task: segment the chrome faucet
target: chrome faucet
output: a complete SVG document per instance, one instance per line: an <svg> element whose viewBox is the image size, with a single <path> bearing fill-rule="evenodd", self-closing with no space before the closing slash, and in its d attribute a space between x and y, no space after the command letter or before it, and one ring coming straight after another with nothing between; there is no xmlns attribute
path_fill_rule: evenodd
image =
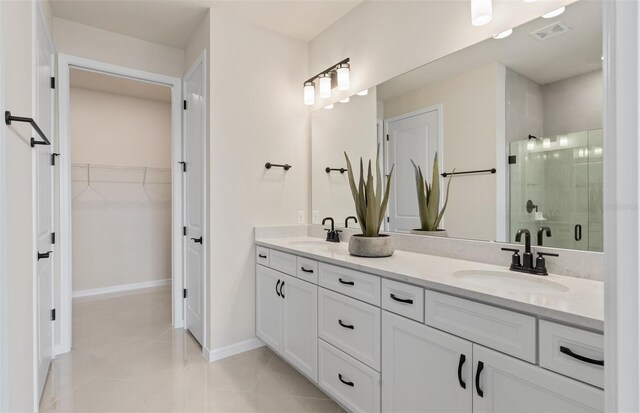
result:
<svg viewBox="0 0 640 413"><path fill-rule="evenodd" d="M538 275L549 275L546 266L545 256L550 256L557 257L560 255L553 253L537 252L538 257L536 258L535 267L533 263L533 256L531 250L531 235L529 230L525 229L521 229L517 231L515 238L516 242L521 242L523 233L525 236L525 251L522 256L522 264L520 260L519 249L511 248L502 248L503 251L513 252L510 270ZM539 241L541 239L543 229L547 227L542 227L538 232ZM547 233L547 236L550 236L550 228Z"/></svg>
<svg viewBox="0 0 640 413"><path fill-rule="evenodd" d="M327 233L326 241L329 242L339 243L340 241L339 234L340 230L336 230L334 224L334 219L331 217L327 217L322 220L322 225L325 225L326 221L330 221L331 225L331 229L326 229L324 230L328 232Z"/></svg>

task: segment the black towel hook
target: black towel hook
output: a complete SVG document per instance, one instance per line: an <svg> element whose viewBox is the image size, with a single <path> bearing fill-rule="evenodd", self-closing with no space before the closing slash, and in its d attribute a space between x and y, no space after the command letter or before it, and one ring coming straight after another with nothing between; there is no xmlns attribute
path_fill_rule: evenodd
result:
<svg viewBox="0 0 640 413"><path fill-rule="evenodd" d="M32 137L30 143L32 148L38 145L51 145L51 143L44 133L37 124L33 118L24 117L12 116L10 111L5 111L5 121L6 125L11 125L12 121L29 123L42 139L42 141L36 141L36 139Z"/></svg>

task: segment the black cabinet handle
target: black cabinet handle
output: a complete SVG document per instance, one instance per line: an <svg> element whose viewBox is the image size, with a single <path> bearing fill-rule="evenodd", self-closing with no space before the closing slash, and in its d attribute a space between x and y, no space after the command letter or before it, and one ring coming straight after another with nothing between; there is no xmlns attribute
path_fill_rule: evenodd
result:
<svg viewBox="0 0 640 413"><path fill-rule="evenodd" d="M48 251L43 253L38 252L37 255L37 260L39 261L40 259L49 258L51 253L54 251Z"/></svg>
<svg viewBox="0 0 640 413"><path fill-rule="evenodd" d="M574 230L574 237L575 241L581 241L582 239L582 226L578 224L579 225L575 225Z"/></svg>
<svg viewBox="0 0 640 413"><path fill-rule="evenodd" d="M278 280L276 286L276 292L279 297L281 296L279 291L278 288L281 281L282 280Z"/></svg>
<svg viewBox="0 0 640 413"><path fill-rule="evenodd" d="M345 324L339 319L338 321L339 325L345 328L349 329L354 330L355 327L352 325Z"/></svg>
<svg viewBox="0 0 640 413"><path fill-rule="evenodd" d="M285 296L283 292L283 288L285 284L285 281L283 280L280 286L280 295L284 300Z"/></svg>
<svg viewBox="0 0 640 413"><path fill-rule="evenodd" d="M477 367L476 375L475 380L476 391L478 395L478 396L483 397L484 393L483 392L480 388L480 379L481 373L484 367L484 363L481 361L479 361Z"/></svg>
<svg viewBox="0 0 640 413"><path fill-rule="evenodd" d="M306 269L305 267L301 267L301 270L306 273L312 273L315 271L312 269Z"/></svg>
<svg viewBox="0 0 640 413"><path fill-rule="evenodd" d="M409 304L413 304L413 300L411 299L405 299L399 298L392 293L390 294L390 298L396 301Z"/></svg>
<svg viewBox="0 0 640 413"><path fill-rule="evenodd" d="M560 346L560 352L578 360L587 363L602 366L604 366L604 360L597 360L582 356L575 353L570 349L564 346Z"/></svg>
<svg viewBox="0 0 640 413"><path fill-rule="evenodd" d="M199 243L202 244L203 242L203 237L198 237L200 238L191 238L191 241L192 239L195 243Z"/></svg>
<svg viewBox="0 0 640 413"><path fill-rule="evenodd" d="M259 258L266 259L267 257L267 256L262 254L258 254Z"/></svg>
<svg viewBox="0 0 640 413"><path fill-rule="evenodd" d="M352 285L356 284L352 281L346 281L341 278L339 278L339 282L342 284L354 286Z"/></svg>
<svg viewBox="0 0 640 413"><path fill-rule="evenodd" d="M462 375L462 369L466 361L466 356L463 354L461 354L459 359L458 372L457 370L458 376L458 378L460 386L464 389L466 389L466 384L463 380Z"/></svg>
<svg viewBox="0 0 640 413"><path fill-rule="evenodd" d="M339 380L344 384L351 387L354 387L354 383L350 381L346 381L343 379L341 374L339 372L338 376Z"/></svg>

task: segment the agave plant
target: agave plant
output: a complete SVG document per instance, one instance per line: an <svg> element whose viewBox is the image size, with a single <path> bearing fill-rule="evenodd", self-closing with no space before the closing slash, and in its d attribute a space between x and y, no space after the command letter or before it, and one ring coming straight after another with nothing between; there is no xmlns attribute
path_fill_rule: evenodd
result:
<svg viewBox="0 0 640 413"><path fill-rule="evenodd" d="M360 160L360 177L358 185L356 186L351 163L345 151L345 156L347 164L349 182L355 205L357 218L364 237L377 237L384 218L389 197L390 189L390 182L393 171L393 166L387 177L383 195L382 180L382 175L379 168L379 147L376 158L376 173L375 192L374 189L374 180L372 172L372 163L369 159L367 176L365 181L363 162L362 157Z"/></svg>
<svg viewBox="0 0 640 413"><path fill-rule="evenodd" d="M439 209L440 197L439 171L437 153L434 158L432 176L432 181L431 186L424 178L421 168L411 161L415 171L415 175L419 210L419 214L421 225L421 230L426 231L437 231L447 206L448 202L451 179L448 181L444 205L441 210Z"/></svg>

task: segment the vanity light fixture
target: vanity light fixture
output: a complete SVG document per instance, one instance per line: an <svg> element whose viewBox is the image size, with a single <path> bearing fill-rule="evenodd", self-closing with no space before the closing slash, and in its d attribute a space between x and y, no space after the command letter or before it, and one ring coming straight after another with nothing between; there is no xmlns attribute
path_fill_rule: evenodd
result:
<svg viewBox="0 0 640 413"><path fill-rule="evenodd" d="M315 86L314 82L308 81L310 82L305 82L304 87L304 104L307 105L314 105L315 103Z"/></svg>
<svg viewBox="0 0 640 413"><path fill-rule="evenodd" d="M548 19L556 17L560 15L565 12L565 6L561 7L552 11L542 15L542 18Z"/></svg>
<svg viewBox="0 0 640 413"><path fill-rule="evenodd" d="M471 0L471 18L473 26L482 26L488 24L492 19L492 0Z"/></svg>
<svg viewBox="0 0 640 413"><path fill-rule="evenodd" d="M332 90L334 86L337 86L339 90L348 90L350 85L350 67L349 63L350 59L347 58L321 72L304 82L304 93L303 93L305 105L315 105L315 85L318 84L319 88L319 94L320 98L330 98L332 94Z"/></svg>
<svg viewBox="0 0 640 413"><path fill-rule="evenodd" d="M330 110L334 108L334 104L332 104L325 106L324 109Z"/></svg>
<svg viewBox="0 0 640 413"><path fill-rule="evenodd" d="M493 36L494 39L503 39L509 36L513 33L513 29L509 29L494 35Z"/></svg>
<svg viewBox="0 0 640 413"><path fill-rule="evenodd" d="M347 97L338 101L341 103L349 103L350 99L351 98Z"/></svg>
<svg viewBox="0 0 640 413"><path fill-rule="evenodd" d="M367 96L368 94L368 89L366 89L362 91L357 93L358 96Z"/></svg>

